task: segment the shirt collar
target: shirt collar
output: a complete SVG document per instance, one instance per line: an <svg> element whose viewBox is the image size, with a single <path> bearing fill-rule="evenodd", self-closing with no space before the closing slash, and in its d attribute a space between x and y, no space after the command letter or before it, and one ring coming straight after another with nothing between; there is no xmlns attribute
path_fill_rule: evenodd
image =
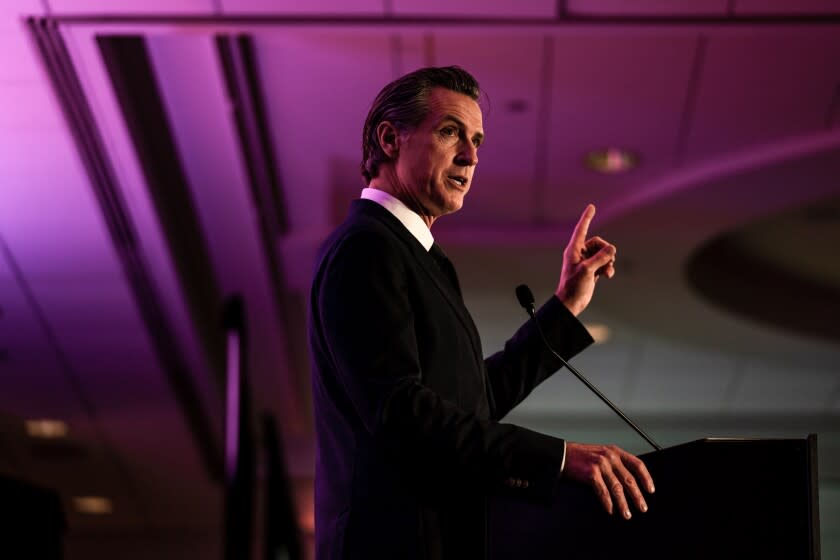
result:
<svg viewBox="0 0 840 560"><path fill-rule="evenodd" d="M399 220L427 251L433 246L434 240L429 228L420 216L409 208L400 200L386 192L375 188L364 188L361 194L361 198L375 202L387 210Z"/></svg>

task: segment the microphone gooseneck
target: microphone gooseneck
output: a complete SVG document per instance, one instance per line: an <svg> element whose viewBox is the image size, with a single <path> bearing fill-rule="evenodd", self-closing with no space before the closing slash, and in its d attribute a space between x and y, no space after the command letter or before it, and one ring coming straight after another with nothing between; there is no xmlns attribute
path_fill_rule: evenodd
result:
<svg viewBox="0 0 840 560"><path fill-rule="evenodd" d="M629 418L609 399L596 387L575 368L568 363L559 353L555 351L545 336L535 313L534 297L530 289L527 285L523 284L516 287L516 295L520 304L526 311L534 322L541 337L543 342L548 350L561 361L562 365L570 371L608 406L628 425L648 443L656 450L661 450L661 447Z"/></svg>

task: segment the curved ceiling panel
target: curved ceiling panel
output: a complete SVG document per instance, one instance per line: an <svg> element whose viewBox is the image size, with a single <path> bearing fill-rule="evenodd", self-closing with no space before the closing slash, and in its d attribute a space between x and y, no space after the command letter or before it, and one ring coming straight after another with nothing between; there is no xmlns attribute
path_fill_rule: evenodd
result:
<svg viewBox="0 0 840 560"><path fill-rule="evenodd" d="M651 197L624 207L608 209L613 218L602 235L620 243L619 272L624 272L621 282L600 293L601 302L633 325L705 346L789 358L797 356L823 364L837 353L837 347L810 336L818 333L799 329L800 336L789 336L791 331L768 326L765 316L760 318L731 305L739 286L752 290L753 307L786 307L788 314L799 314L803 325L820 321L810 310L787 305L788 290L763 289L774 278L796 275L788 271L798 263L785 253L797 254L797 258L815 262L825 259L824 250L796 241L796 229L791 235L792 248L783 248L775 238L758 241L783 224L773 220L793 220L781 212L826 213L824 200L837 196L840 167L836 142L824 142L811 150L791 149L785 154L769 146L761 156L745 158L749 165L722 166L717 173L698 173L694 179L651 190ZM738 251L729 250L724 257L714 261L702 248L732 231L740 231L744 224L758 224L777 215L758 230L747 229L738 239ZM692 286L702 276L705 283L717 282L717 293L728 291L726 299L699 297ZM820 305L831 307L830 300L815 299L813 309ZM800 283L819 284L814 278L801 277ZM818 265L812 265L810 275L820 274Z"/></svg>
<svg viewBox="0 0 840 560"><path fill-rule="evenodd" d="M729 310L782 329L835 342L840 342L840 331L837 327L837 316L840 309L840 262L836 257L836 245L840 237L840 198L836 197L805 207L790 210L746 226L710 241L693 254L689 260L686 269L689 282L706 299ZM784 306L767 303L784 299Z"/></svg>

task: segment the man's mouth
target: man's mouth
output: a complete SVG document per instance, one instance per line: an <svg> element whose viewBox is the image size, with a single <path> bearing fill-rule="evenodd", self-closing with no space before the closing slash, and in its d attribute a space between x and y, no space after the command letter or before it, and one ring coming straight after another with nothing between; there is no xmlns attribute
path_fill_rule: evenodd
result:
<svg viewBox="0 0 840 560"><path fill-rule="evenodd" d="M451 175L447 177L461 186L466 186L468 180L466 177L458 175Z"/></svg>

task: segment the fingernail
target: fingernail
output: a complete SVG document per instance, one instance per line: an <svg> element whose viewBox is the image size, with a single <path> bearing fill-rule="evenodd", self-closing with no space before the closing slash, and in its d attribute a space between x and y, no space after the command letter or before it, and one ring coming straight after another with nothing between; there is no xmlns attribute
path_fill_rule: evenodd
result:
<svg viewBox="0 0 840 560"><path fill-rule="evenodd" d="M625 510L624 515L626 519L630 519L631 517L631 513L629 509L627 510Z"/></svg>
<svg viewBox="0 0 840 560"><path fill-rule="evenodd" d="M648 510L648 506L644 503L642 503L641 506L641 511L643 512L647 512Z"/></svg>
<svg viewBox="0 0 840 560"><path fill-rule="evenodd" d="M655 492L655 488L653 484L650 484L649 487L649 492L651 493Z"/></svg>

